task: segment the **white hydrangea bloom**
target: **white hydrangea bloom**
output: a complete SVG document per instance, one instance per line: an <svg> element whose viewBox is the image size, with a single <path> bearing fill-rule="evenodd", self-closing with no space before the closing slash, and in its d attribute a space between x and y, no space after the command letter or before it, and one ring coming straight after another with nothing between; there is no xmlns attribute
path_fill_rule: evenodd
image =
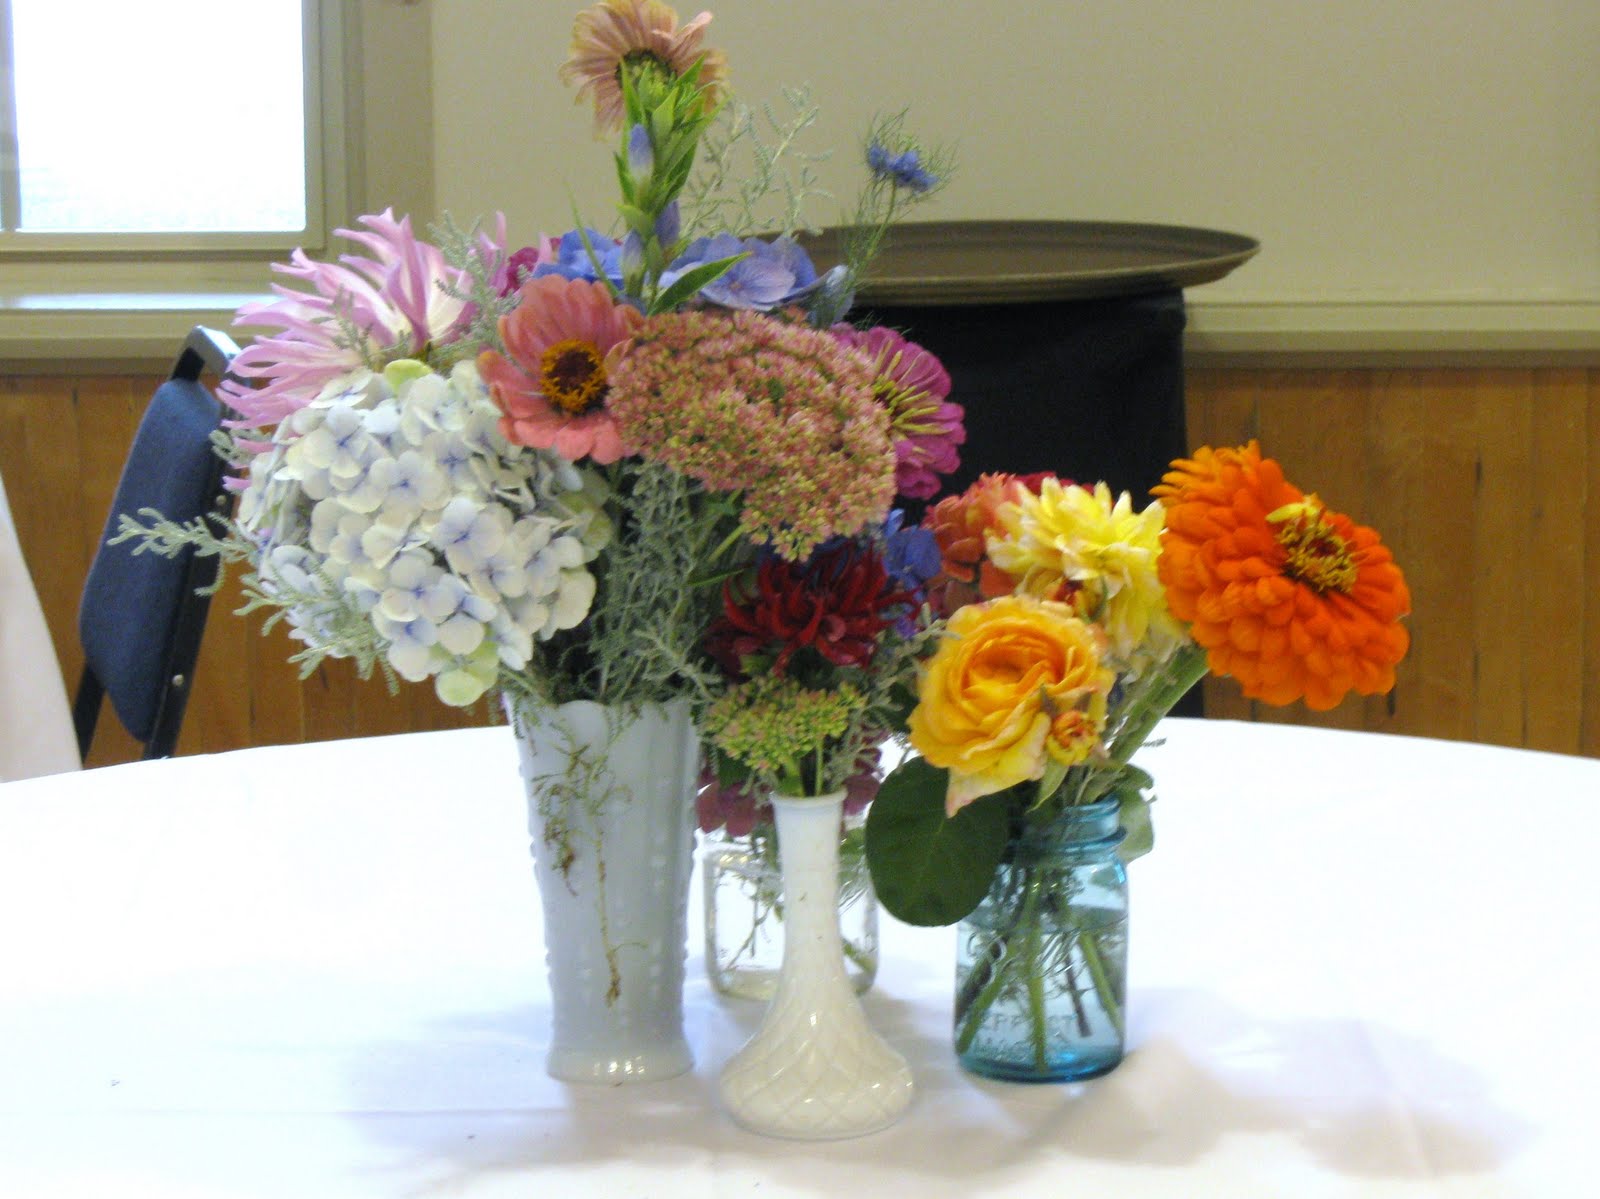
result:
<svg viewBox="0 0 1600 1199"><path fill-rule="evenodd" d="M262 548L257 568L265 590L294 601L286 613L297 637L337 654L351 652L351 620L368 629L374 647L400 676L414 682L431 678L445 703L470 704L496 683L501 670L523 670L531 662L536 641L582 623L594 601L595 580L588 567L612 537L603 480L556 455L508 444L499 431L497 411L470 361L457 365L447 378L415 362L401 362L342 391L334 387L283 421L271 446L252 459L239 521Z"/></svg>

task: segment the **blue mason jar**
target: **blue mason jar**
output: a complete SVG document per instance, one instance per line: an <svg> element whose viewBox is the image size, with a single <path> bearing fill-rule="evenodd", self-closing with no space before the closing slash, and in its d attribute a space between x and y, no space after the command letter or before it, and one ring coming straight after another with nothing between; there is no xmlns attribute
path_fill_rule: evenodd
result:
<svg viewBox="0 0 1600 1199"><path fill-rule="evenodd" d="M1047 822L1027 822L1015 833L986 897L959 925L954 1028L956 1050L963 1068L982 1075L1016 1081L1064 1081L1099 1076L1113 1069L1123 1057L1127 910L1127 874L1117 851L1123 837L1115 798L1071 808Z"/></svg>

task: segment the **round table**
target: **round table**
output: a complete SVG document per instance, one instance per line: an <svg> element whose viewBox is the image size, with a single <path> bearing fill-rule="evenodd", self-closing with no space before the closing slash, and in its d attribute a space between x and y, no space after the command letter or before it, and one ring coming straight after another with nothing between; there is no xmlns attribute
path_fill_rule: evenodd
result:
<svg viewBox="0 0 1600 1199"><path fill-rule="evenodd" d="M0 1195L24 1197L686 1196L818 1195L1210 1197L1589 1196L1600 1059L1587 958L1600 915L1591 851L1600 835L1600 762L1465 744L1279 726L1168 720L1141 759L1157 776L1156 851L1133 866L1128 1059L1108 1077L1076 1085L1009 1085L963 1074L950 1051L953 931L885 923L883 964L866 1012L915 1069L918 1095L898 1126L859 1140L814 1144L765 1139L738 1129L715 1104L714 1074L759 1021L760 1007L710 993L692 914L686 1011L697 1068L675 1081L599 1088L555 1083L541 1069L548 1004L515 749L505 728L337 742L133 764L3 785L0 799Z"/></svg>

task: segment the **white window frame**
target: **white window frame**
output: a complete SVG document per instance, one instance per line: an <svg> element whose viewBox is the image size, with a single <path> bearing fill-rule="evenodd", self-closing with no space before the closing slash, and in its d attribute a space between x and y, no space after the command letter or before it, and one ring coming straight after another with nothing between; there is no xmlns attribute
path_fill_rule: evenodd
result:
<svg viewBox="0 0 1600 1199"><path fill-rule="evenodd" d="M295 247L322 247L346 209L350 183L345 163L347 116L344 104L344 21L339 0L301 0L306 160L306 228L285 231L245 232L31 232L13 227L21 209L17 154L0 151L0 211L9 221L0 221L0 261L47 257L59 262L78 256L144 258L165 253L192 257L197 253L281 253ZM0 144L14 144L16 121L10 0L0 0ZM182 146L182 129L174 125L169 143L196 170L222 170L224 147ZM206 46L199 29L194 43L185 46L181 32L174 34L173 63L179 65L186 54L226 53L226 46Z"/></svg>
<svg viewBox="0 0 1600 1199"><path fill-rule="evenodd" d="M323 100L320 153L323 230L296 243L269 236L278 245L234 247L203 246L191 236L177 249L140 249L123 240L116 249L27 250L0 252L0 382L13 375L120 372L167 368L187 331L197 323L228 329L240 305L269 296L272 262L286 260L289 245L301 245L313 258L326 258L349 248L331 230L352 226L360 214L390 205L422 227L435 218L432 143L431 6L414 0L316 0L320 61L315 77ZM224 169L222 151L195 145L191 160L200 168ZM234 329L242 344L252 331Z"/></svg>

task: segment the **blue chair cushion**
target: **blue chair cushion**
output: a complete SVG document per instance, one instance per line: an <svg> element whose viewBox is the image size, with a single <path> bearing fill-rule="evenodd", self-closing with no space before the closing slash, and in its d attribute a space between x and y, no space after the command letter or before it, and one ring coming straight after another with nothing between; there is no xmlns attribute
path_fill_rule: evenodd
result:
<svg viewBox="0 0 1600 1199"><path fill-rule="evenodd" d="M168 661L176 629L194 600L184 589L192 550L170 559L148 550L135 556L136 542L106 545L119 530L119 516L151 508L181 523L214 510L220 466L209 438L221 421L221 406L203 385L193 380L172 379L159 386L147 408L127 458L104 533L86 580L79 613L79 632L87 664L105 688L121 721L133 736L143 742L151 738L170 667Z"/></svg>

